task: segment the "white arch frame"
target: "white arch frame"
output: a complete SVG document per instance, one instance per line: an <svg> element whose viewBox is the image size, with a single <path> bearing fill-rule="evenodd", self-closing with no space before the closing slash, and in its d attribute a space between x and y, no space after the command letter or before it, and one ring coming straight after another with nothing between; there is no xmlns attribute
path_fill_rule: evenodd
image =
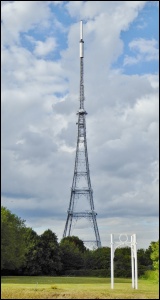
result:
<svg viewBox="0 0 160 300"><path fill-rule="evenodd" d="M111 289L115 288L114 287L114 253L116 249L117 248L123 246L129 246L131 249L131 260L132 278L132 288L134 289L138 289L138 273L137 256L137 247L136 234L131 235L131 239L129 242L127 234L120 234L119 237L119 241L117 242L114 241L114 234L111 234ZM122 236L125 236L126 239L125 240L121 240Z"/></svg>

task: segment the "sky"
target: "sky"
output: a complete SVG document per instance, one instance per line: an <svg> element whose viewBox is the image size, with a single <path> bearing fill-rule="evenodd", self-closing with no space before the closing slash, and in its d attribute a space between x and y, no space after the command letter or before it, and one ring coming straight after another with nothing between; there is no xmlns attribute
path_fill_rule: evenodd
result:
<svg viewBox="0 0 160 300"><path fill-rule="evenodd" d="M61 241L66 221L74 169L75 154L77 138L77 112L79 104L80 60L79 56L80 20L83 20L84 58L84 85L87 134L87 145L94 204L97 215L97 222L102 245L110 247L110 233L114 234L117 240L120 234L129 237L134 233L137 235L137 248L148 248L151 242L158 240L159 215L158 148L159 143L158 132L159 112L158 69L158 21L158 1L1 1L2 8L1 17L1 75L2 95L1 148L2 157L1 186L2 205L26 221L25 224L40 234L50 228ZM84 218L75 225L71 235L78 235L80 239L90 239L93 229ZM83 211L87 208L81 203Z"/></svg>

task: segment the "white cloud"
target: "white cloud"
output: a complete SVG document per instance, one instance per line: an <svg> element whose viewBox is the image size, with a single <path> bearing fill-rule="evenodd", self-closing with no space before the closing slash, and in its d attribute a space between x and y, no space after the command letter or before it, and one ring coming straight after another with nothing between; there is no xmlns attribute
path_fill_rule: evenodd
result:
<svg viewBox="0 0 160 300"><path fill-rule="evenodd" d="M51 3L55 5L61 5L65 2L63 1L46 1L50 4Z"/></svg>
<svg viewBox="0 0 160 300"><path fill-rule="evenodd" d="M92 4L88 1L72 1L74 2L69 1L66 6L69 12L72 17L76 17L80 20L81 19L91 19L101 15L106 14L106 16L110 16L112 13L112 21L118 21L128 25L128 19L131 17L135 18L137 14L139 9L140 9L145 5L146 1L96 1ZM125 13L125 9L127 9L127 14ZM122 23L118 25L122 26L121 25Z"/></svg>
<svg viewBox="0 0 160 300"><path fill-rule="evenodd" d="M136 56L134 57L130 56L126 56L124 60L124 65L130 65L135 64L141 61L147 61L158 60L159 56L159 52L157 47L158 45L157 41L155 39L149 40L145 40L147 39L139 38L141 39L136 39L129 43L129 47L133 52L137 52Z"/></svg>
<svg viewBox="0 0 160 300"><path fill-rule="evenodd" d="M126 55L125 56L123 65L125 66L128 65L133 65L139 63L142 58L140 55L138 55L135 57L130 56Z"/></svg>
<svg viewBox="0 0 160 300"><path fill-rule="evenodd" d="M50 15L50 11L48 5L43 1L8 1L8 3L7 4L2 6L1 19L2 17L2 34L3 44L10 44L14 42L19 42L20 33L22 32L26 32L31 29L32 29L37 26L41 28L47 26L48 26L49 23L48 23Z"/></svg>
<svg viewBox="0 0 160 300"><path fill-rule="evenodd" d="M146 55L146 60L149 60L158 59L158 47L157 49L158 44L156 40L154 39L150 40L146 40L141 38L142 39L133 40L129 45L130 49L134 50L138 50L141 53L145 55Z"/></svg>
<svg viewBox="0 0 160 300"><path fill-rule="evenodd" d="M39 56L45 56L51 52L53 52L56 48L57 44L55 39L50 37L48 38L47 38L45 42L39 41L35 41L36 46L35 47L34 53Z"/></svg>

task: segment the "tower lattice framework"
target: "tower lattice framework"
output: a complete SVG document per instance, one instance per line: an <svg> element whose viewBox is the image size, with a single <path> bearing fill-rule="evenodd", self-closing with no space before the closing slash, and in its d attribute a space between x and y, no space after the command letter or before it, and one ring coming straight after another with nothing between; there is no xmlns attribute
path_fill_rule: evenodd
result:
<svg viewBox="0 0 160 300"><path fill-rule="evenodd" d="M84 52L83 29L83 25L81 20L80 25L80 100L80 105L79 109L77 113L78 117L78 132L76 153L75 162L74 172L72 185L69 206L63 237L70 236L75 222L76 222L80 219L84 218L90 221L91 226L93 229L93 234L95 234L95 240L86 240L83 242L92 242L97 248L101 247L101 243L96 218L97 214L94 209L93 195L93 191L91 186L90 173L89 167L87 146L86 131L86 117L87 113L84 108L84 89L83 76L84 72L83 65ZM88 205L89 210L84 210L86 202ZM77 208L77 203L79 203L79 208Z"/></svg>

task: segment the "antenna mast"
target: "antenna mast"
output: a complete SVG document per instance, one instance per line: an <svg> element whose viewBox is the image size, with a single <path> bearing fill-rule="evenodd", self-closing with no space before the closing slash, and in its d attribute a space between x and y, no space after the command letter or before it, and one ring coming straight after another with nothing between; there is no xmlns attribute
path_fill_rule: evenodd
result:
<svg viewBox="0 0 160 300"><path fill-rule="evenodd" d="M69 206L66 223L63 235L62 237L71 236L71 232L73 225L73 221L77 221L80 219L84 218L90 221L91 227L93 228L93 232L95 236L95 240L84 240L84 243L93 243L97 248L101 248L101 243L97 224L96 217L97 214L94 209L93 196L93 191L91 186L89 165L88 158L87 144L86 133L86 117L87 113L84 108L84 102L85 98L84 95L84 86L83 77L84 71L83 64L84 52L83 29L83 24L80 20L80 100L79 98L80 105L79 109L77 113L78 117L78 132L76 153L75 162L74 172L72 185ZM77 203L79 203L79 210L77 207ZM88 204L88 210L85 210L87 207ZM88 228L88 225L85 232Z"/></svg>

